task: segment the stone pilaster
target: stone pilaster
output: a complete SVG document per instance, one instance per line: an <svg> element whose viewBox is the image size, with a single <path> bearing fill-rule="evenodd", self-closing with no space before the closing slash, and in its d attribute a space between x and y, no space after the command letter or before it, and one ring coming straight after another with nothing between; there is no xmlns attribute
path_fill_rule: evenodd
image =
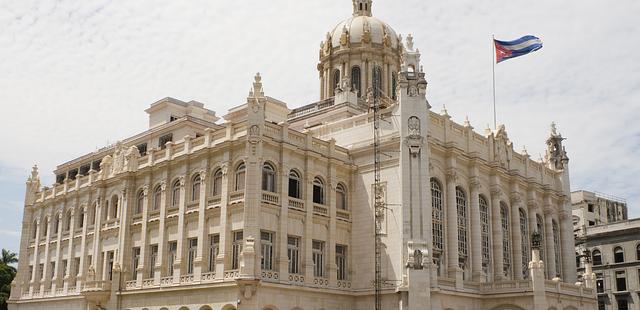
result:
<svg viewBox="0 0 640 310"><path fill-rule="evenodd" d="M545 207L544 213L545 227L545 239L546 253L547 259L546 264L548 272L550 278L556 277L557 271L555 264L555 251L552 225L553 221L553 211L550 205L549 207Z"/></svg>
<svg viewBox="0 0 640 310"><path fill-rule="evenodd" d="M155 269L154 276L154 285L160 285L160 281L163 274L169 268L166 268L167 245L166 226L166 219L168 204L167 193L166 186L167 188L166 175L164 180L162 180L161 185L161 195L160 210L159 221L158 230L159 228L158 237L158 256L156 261L156 265L151 267Z"/></svg>
<svg viewBox="0 0 640 310"><path fill-rule="evenodd" d="M228 172L229 168L229 155L228 151L223 154L224 160L220 167L222 174L220 203L221 207L220 214L220 227L219 238L220 242L219 249L220 249L215 262L216 279L224 279L225 263L228 260L231 243L229 241L231 240L232 236L228 222L228 212L229 182Z"/></svg>
<svg viewBox="0 0 640 310"><path fill-rule="evenodd" d="M179 203L178 208L178 229L176 257L173 264L173 283L180 283L180 276L185 273L183 261L184 257L183 254L185 246L185 217L186 203L185 176L179 177L180 195Z"/></svg>
<svg viewBox="0 0 640 310"><path fill-rule="evenodd" d="M510 212L511 218L511 233L512 245L513 279L523 279L523 268L522 253L523 249L522 244L522 233L520 225L520 209L522 201L522 195L518 192L511 192L511 208Z"/></svg>
<svg viewBox="0 0 640 310"><path fill-rule="evenodd" d="M204 251L205 247L206 237L208 233L208 227L206 227L206 216L207 194L207 185L208 172L207 174L208 169L202 169L199 173L201 183L200 186L198 212L198 229L197 244L196 257L194 261L194 281L197 283L201 281L202 275L205 269Z"/></svg>
<svg viewBox="0 0 640 310"><path fill-rule="evenodd" d="M503 236L501 222L500 207L500 203L503 193L497 186L492 186L491 191L491 207L492 211L491 215L492 233L493 262L494 266L493 270L494 272L494 281L500 281L506 279L503 271L504 267L503 260Z"/></svg>
<svg viewBox="0 0 640 310"><path fill-rule="evenodd" d="M481 188L481 184L477 177L475 177L470 180L470 207L471 229L470 233L471 245L471 256L472 278L473 282L480 282L483 276L482 265L482 256L481 233L481 228L479 206L479 191Z"/></svg>
<svg viewBox="0 0 640 310"><path fill-rule="evenodd" d="M448 259L447 263L448 274L449 278L454 278L458 283L457 279L462 275L462 270L459 265L458 233L456 194L457 174L453 167L448 169L446 179L446 208L447 240L446 248L448 249L447 254Z"/></svg>

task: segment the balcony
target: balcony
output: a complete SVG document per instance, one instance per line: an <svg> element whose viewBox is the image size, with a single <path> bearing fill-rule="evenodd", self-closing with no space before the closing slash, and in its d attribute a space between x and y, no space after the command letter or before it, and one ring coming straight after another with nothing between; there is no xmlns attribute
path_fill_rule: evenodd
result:
<svg viewBox="0 0 640 310"><path fill-rule="evenodd" d="M135 280L131 280L133 281L126 281L125 283L125 287L127 290L132 289L137 287L137 281Z"/></svg>
<svg viewBox="0 0 640 310"><path fill-rule="evenodd" d="M219 195L211 197L208 200L208 204L211 205L219 205L221 202L221 196Z"/></svg>
<svg viewBox="0 0 640 310"><path fill-rule="evenodd" d="M261 277L263 281L274 282L279 282L279 273L276 271L267 270L263 270L261 273Z"/></svg>
<svg viewBox="0 0 640 310"><path fill-rule="evenodd" d="M262 194L262 202L267 204L278 205L279 200L279 196L275 193L267 191L263 191Z"/></svg>
<svg viewBox="0 0 640 310"><path fill-rule="evenodd" d="M305 280L305 279L304 275L296 274L289 274L289 282L296 284L303 285Z"/></svg>
<svg viewBox="0 0 640 310"><path fill-rule="evenodd" d="M228 270L230 271L225 271L224 276L224 278L225 280L230 279L234 279L239 277L239 271L237 270Z"/></svg>
<svg viewBox="0 0 640 310"><path fill-rule="evenodd" d="M160 285L163 286L169 286L173 284L173 276L170 276L166 277L162 277L160 280Z"/></svg>
<svg viewBox="0 0 640 310"><path fill-rule="evenodd" d="M300 199L289 197L288 202L288 207L292 209L297 210L303 211L304 209L304 201Z"/></svg>
<svg viewBox="0 0 640 310"><path fill-rule="evenodd" d="M201 276L201 281L206 282L210 282L215 280L215 272L206 272L208 273L203 273Z"/></svg>
<svg viewBox="0 0 640 310"><path fill-rule="evenodd" d="M181 284L185 284L192 283L194 281L194 277L193 274L187 274L189 275L184 275L180 277L180 282Z"/></svg>
<svg viewBox="0 0 640 310"><path fill-rule="evenodd" d="M245 194L243 190L239 190L241 191L235 191L230 193L229 196L229 204L238 203L244 202L244 194Z"/></svg>
<svg viewBox="0 0 640 310"><path fill-rule="evenodd" d="M326 206L318 204L314 204L313 206L313 210L314 214L320 215L323 216L328 216L328 211Z"/></svg>
<svg viewBox="0 0 640 310"><path fill-rule="evenodd" d="M346 280L338 280L337 285L338 288L351 288L351 282Z"/></svg>
<svg viewBox="0 0 640 310"><path fill-rule="evenodd" d="M329 282L330 281L326 278L321 278L315 277L313 283L314 285L321 286L328 286Z"/></svg>
<svg viewBox="0 0 640 310"><path fill-rule="evenodd" d="M337 209L336 212L336 218L341 220L350 221L350 212L345 210Z"/></svg>

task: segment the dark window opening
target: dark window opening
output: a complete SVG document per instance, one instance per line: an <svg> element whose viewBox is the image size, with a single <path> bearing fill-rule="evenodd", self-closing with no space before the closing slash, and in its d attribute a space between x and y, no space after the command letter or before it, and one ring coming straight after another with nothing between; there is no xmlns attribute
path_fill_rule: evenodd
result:
<svg viewBox="0 0 640 310"><path fill-rule="evenodd" d="M172 133L171 133L160 137L159 140L159 145L158 145L161 149L165 149L166 148L166 144L167 142L171 142L173 139Z"/></svg>
<svg viewBox="0 0 640 310"><path fill-rule="evenodd" d="M593 264L595 266L602 265L602 256L599 250L594 250L592 254Z"/></svg>
<svg viewBox="0 0 640 310"><path fill-rule="evenodd" d="M625 271L617 271L616 274L616 290L619 291L626 291L627 289L626 284L626 280Z"/></svg>
<svg viewBox="0 0 640 310"><path fill-rule="evenodd" d="M597 293L604 293L604 281L603 276L601 273L597 273L599 274L596 274L596 285Z"/></svg>
<svg viewBox="0 0 640 310"><path fill-rule="evenodd" d="M141 156L145 156L147 153L147 143L143 143L136 145L136 147L138 150Z"/></svg>
<svg viewBox="0 0 640 310"><path fill-rule="evenodd" d="M588 204L588 212L593 212L594 210L594 205L592 204Z"/></svg>
<svg viewBox="0 0 640 310"><path fill-rule="evenodd" d="M61 175L56 175L56 183L62 184L64 181L66 177L64 174L59 174Z"/></svg>
<svg viewBox="0 0 640 310"><path fill-rule="evenodd" d="M91 164L86 164L82 166L81 165L79 172L79 174L83 176L88 174L89 171L91 167Z"/></svg>
<svg viewBox="0 0 640 310"><path fill-rule="evenodd" d="M203 136L203 134L201 133L196 133L195 136L196 139Z"/></svg>
<svg viewBox="0 0 640 310"><path fill-rule="evenodd" d="M100 171L100 169L101 159L100 159L96 161L95 161L91 164L92 166L92 170L96 171Z"/></svg>
<svg viewBox="0 0 640 310"><path fill-rule="evenodd" d="M617 263L623 263L624 261L624 252L622 248L618 247L614 249L614 262Z"/></svg>
<svg viewBox="0 0 640 310"><path fill-rule="evenodd" d="M78 173L78 169L76 168L77 169L73 169L69 171L68 172L68 178L71 180L75 180Z"/></svg>
<svg viewBox="0 0 640 310"><path fill-rule="evenodd" d="M617 300L618 306L618 310L628 310L628 300L625 298L621 298Z"/></svg>
<svg viewBox="0 0 640 310"><path fill-rule="evenodd" d="M170 116L169 122L172 122L178 120L178 117L171 115L173 116Z"/></svg>
<svg viewBox="0 0 640 310"><path fill-rule="evenodd" d="M590 226L594 226L595 224L595 222L593 221L588 221L588 225Z"/></svg>

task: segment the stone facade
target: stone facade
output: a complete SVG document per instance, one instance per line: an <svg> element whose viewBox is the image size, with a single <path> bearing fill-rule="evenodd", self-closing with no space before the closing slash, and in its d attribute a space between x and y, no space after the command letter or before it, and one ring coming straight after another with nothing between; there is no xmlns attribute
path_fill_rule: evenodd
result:
<svg viewBox="0 0 640 310"><path fill-rule="evenodd" d="M640 305L640 298L638 294L640 290L640 240L638 236L640 232L640 219L627 219L627 203L622 199L599 193L584 191L577 191L572 193L572 199L574 218L574 228L576 243L576 253L579 277L585 282L592 281L597 289L598 309L615 310L638 309Z"/></svg>
<svg viewBox="0 0 640 310"><path fill-rule="evenodd" d="M543 162L534 161L524 152L515 152L504 126L478 134L470 124L455 124L446 112L434 113L426 99L427 81L420 65L420 54L409 35L405 43L389 26L372 17L370 0L353 0L353 16L330 32L320 51L321 101L291 111L286 104L264 94L261 76L257 75L245 103L229 111L222 122L200 103L166 98L149 107L150 129L109 147L60 165L56 171L59 183L41 189L36 167L27 183L19 265L10 303L12 309L205 309L369 309L373 308L374 252L374 171L372 103L379 99L381 107L382 188L378 193L384 202L382 250L383 309L595 309L594 289L576 282L569 185L568 157L554 125L546 142L548 151ZM540 233L539 248L532 252L530 235Z"/></svg>

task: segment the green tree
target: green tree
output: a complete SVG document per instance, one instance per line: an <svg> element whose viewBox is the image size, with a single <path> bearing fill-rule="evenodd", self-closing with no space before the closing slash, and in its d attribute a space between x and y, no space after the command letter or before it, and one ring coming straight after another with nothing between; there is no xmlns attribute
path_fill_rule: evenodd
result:
<svg viewBox="0 0 640 310"><path fill-rule="evenodd" d="M10 296L11 284L16 274L16 268L10 264L18 263L17 254L5 249L2 249L2 255L0 258L0 310L6 310L8 306L6 302Z"/></svg>

